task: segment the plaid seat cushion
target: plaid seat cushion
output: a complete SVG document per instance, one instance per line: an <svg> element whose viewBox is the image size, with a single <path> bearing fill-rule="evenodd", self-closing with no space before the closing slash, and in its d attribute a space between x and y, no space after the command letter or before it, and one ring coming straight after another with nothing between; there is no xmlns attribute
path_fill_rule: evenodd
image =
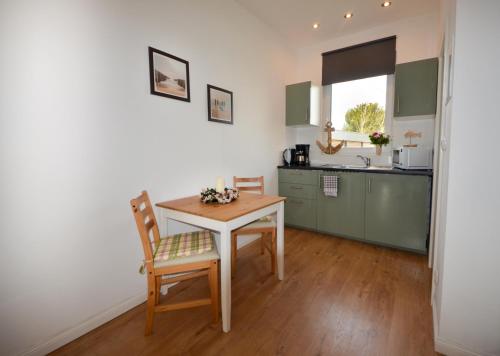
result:
<svg viewBox="0 0 500 356"><path fill-rule="evenodd" d="M270 222L272 221L272 217L270 216L265 216L257 220L260 222Z"/></svg>
<svg viewBox="0 0 500 356"><path fill-rule="evenodd" d="M206 230L177 234L172 236L168 236L160 240L160 243L157 247L154 254L154 262L160 262L170 260L177 258L198 255L214 250L214 241L211 231Z"/></svg>

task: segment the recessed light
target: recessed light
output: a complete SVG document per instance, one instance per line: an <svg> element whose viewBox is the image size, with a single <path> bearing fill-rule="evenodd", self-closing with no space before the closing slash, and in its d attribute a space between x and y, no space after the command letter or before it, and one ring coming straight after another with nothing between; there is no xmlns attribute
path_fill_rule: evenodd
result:
<svg viewBox="0 0 500 356"><path fill-rule="evenodd" d="M319 23L314 23L313 26L314 29L318 29L319 27Z"/></svg>
<svg viewBox="0 0 500 356"><path fill-rule="evenodd" d="M344 18L349 19L353 17L353 13L349 12L347 12L344 16Z"/></svg>
<svg viewBox="0 0 500 356"><path fill-rule="evenodd" d="M383 7L387 7L391 6L392 2L390 1L385 1L380 5Z"/></svg>

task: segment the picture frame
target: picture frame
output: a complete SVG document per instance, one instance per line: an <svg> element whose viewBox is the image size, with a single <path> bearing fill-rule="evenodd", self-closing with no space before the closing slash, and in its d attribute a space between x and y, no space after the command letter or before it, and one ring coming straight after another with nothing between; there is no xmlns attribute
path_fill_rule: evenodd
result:
<svg viewBox="0 0 500 356"><path fill-rule="evenodd" d="M150 78L150 92L152 95L156 95L183 101L190 102L189 62L178 57L152 47L148 47Z"/></svg>
<svg viewBox="0 0 500 356"><path fill-rule="evenodd" d="M222 88L207 84L207 92L208 114L208 120L210 121L227 124L234 124L233 115L233 92Z"/></svg>

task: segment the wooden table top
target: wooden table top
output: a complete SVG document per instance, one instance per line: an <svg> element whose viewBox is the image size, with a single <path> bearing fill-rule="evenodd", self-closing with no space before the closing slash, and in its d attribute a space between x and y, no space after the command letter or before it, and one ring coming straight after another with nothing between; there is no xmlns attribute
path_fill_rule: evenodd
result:
<svg viewBox="0 0 500 356"><path fill-rule="evenodd" d="M233 202L226 204L206 204L201 202L199 195L179 199L157 203L156 206L204 217L215 220L226 222L263 208L277 203L286 200L286 198L277 196L246 193L240 192L240 196Z"/></svg>

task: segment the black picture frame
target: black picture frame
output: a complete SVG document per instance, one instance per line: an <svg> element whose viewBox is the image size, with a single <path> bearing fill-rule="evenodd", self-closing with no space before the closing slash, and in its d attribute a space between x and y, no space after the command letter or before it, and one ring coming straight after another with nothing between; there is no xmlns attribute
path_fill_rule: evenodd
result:
<svg viewBox="0 0 500 356"><path fill-rule="evenodd" d="M156 95L183 101L190 102L190 90L189 67L189 62L178 57L152 47L148 47L150 78L150 92L152 95ZM183 73L175 73L180 77L176 78L172 78L158 70L160 63L157 63L155 68L155 55L162 56L156 58L161 58L163 61L163 67L166 67L168 61L172 61L171 66L179 67L179 63L183 65ZM165 82L165 88L160 88L160 82ZM184 91L185 95L181 95L182 91ZM179 92L179 96L175 94ZM159 81L162 77L164 79Z"/></svg>
<svg viewBox="0 0 500 356"><path fill-rule="evenodd" d="M207 97L208 121L216 122L221 123L233 125L234 124L233 107L233 92L222 88L207 84ZM219 92L221 96L229 95L228 99L230 103L230 118L228 119L218 118L212 114L214 109L212 99L212 90L214 93ZM226 106L225 102L224 100L223 106L221 102L222 107ZM216 100L218 99L213 99Z"/></svg>

